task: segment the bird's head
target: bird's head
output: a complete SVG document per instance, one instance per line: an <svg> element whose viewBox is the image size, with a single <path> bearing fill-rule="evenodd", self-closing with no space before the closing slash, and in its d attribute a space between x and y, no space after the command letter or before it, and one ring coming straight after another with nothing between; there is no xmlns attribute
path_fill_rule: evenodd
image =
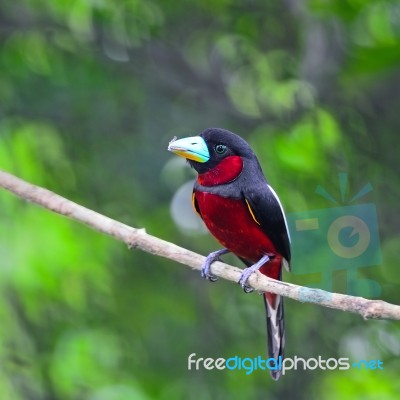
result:
<svg viewBox="0 0 400 400"><path fill-rule="evenodd" d="M174 139L169 143L168 150L187 159L191 166L200 174L202 174L214 169L223 161L235 156L242 158L248 158L250 161L256 158L248 143L239 136L227 130L219 128L208 128L198 136L188 137L180 139Z"/></svg>

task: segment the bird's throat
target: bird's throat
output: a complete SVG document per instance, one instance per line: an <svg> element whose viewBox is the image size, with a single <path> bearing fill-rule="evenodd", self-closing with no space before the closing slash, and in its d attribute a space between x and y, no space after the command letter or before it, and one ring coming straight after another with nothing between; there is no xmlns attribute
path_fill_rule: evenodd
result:
<svg viewBox="0 0 400 400"><path fill-rule="evenodd" d="M203 186L212 186L224 184L228 183L233 181L239 177L243 169L243 159L239 156L229 156L221 161L219 164L212 169L204 173L198 175L198 183Z"/></svg>

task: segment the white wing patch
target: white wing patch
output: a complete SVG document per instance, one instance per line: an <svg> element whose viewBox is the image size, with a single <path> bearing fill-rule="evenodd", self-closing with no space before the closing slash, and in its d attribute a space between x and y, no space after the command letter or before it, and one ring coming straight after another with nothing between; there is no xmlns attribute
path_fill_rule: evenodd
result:
<svg viewBox="0 0 400 400"><path fill-rule="evenodd" d="M284 219L285 225L288 235L289 241L291 241L290 234L288 227L288 226L284 210L279 198L273 188L269 185L268 186L277 201L279 205Z"/></svg>
<svg viewBox="0 0 400 400"><path fill-rule="evenodd" d="M291 241L291 239L289 230L285 214L283 207L278 196L274 190L269 184L268 186L277 201L279 205L283 216L286 229L289 241L290 243ZM289 264L287 260L285 259L283 259L283 264L285 268L285 269L289 271Z"/></svg>

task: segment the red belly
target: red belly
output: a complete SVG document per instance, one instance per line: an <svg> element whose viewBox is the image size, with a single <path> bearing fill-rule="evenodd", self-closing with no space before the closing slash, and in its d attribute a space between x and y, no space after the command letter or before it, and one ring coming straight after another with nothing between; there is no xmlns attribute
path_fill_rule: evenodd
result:
<svg viewBox="0 0 400 400"><path fill-rule="evenodd" d="M273 244L267 236L262 230L260 226L253 218L244 200L227 199L210 193L202 192L195 192L195 196L200 210L201 215L207 227L214 237L226 248L238 256L255 263L264 255L275 255L274 259L261 268L261 272L269 276L276 278L279 273L282 257L277 253Z"/></svg>

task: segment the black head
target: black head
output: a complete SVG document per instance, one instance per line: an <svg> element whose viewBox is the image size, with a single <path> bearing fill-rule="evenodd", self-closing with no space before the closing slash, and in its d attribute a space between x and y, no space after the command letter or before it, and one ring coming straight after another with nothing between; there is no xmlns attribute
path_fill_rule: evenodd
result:
<svg viewBox="0 0 400 400"><path fill-rule="evenodd" d="M208 128L202 132L199 136L181 139L171 142L168 149L173 152L186 158L190 164L197 172L201 174L210 170L217 166L222 160L230 156L239 156L243 158L257 162L256 156L246 141L239 136L227 130L219 128Z"/></svg>

